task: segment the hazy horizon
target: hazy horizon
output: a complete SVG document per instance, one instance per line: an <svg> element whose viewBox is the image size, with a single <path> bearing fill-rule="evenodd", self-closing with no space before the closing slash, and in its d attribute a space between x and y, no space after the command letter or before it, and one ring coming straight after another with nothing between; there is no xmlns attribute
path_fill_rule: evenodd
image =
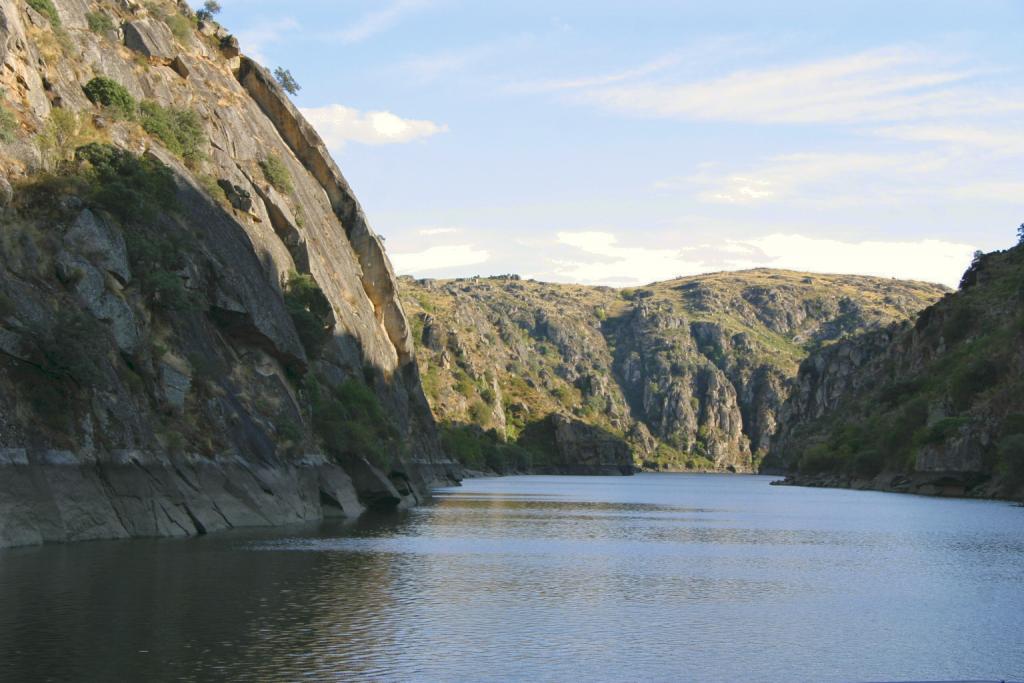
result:
<svg viewBox="0 0 1024 683"><path fill-rule="evenodd" d="M763 267L908 278L955 286L975 249L992 250L1012 245L1024 189L1018 170L1024 153L1022 75L1013 50L1024 7L1014 2L860 3L853 8L805 2L759 3L734 1L712 9L700 3L528 2L481 6L461 0L402 0L281 5L264 0L225 0L220 21L239 36L243 50L268 65L289 68L303 88L294 99L326 141L386 243L397 272L422 277L464 277L513 273L544 281L629 286L707 272Z"/></svg>

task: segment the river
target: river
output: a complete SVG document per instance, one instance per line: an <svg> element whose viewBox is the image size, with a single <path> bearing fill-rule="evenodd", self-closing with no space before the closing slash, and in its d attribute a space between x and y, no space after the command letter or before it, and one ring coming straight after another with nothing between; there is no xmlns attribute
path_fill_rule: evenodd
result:
<svg viewBox="0 0 1024 683"><path fill-rule="evenodd" d="M1001 502L937 499L885 493L769 486L769 477L695 474L644 474L633 477L512 477L467 480L463 487L440 490L436 503L403 513L306 527L229 533L188 540L141 540L58 545L0 551L0 680L483 680L841 681L1024 678L1024 508Z"/></svg>

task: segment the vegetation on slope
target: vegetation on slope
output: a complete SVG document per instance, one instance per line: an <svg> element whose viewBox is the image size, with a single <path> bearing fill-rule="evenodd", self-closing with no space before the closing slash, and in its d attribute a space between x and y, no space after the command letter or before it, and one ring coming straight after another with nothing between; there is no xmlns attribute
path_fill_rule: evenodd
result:
<svg viewBox="0 0 1024 683"><path fill-rule="evenodd" d="M977 257L964 277L960 290L922 312L914 325L894 332L894 342L866 355L863 365L855 371L866 379L843 397L819 419L809 418L818 406L804 397L805 405L794 406L793 419L776 445L777 456L803 477L829 475L865 480L881 475L926 473L949 474L969 488L981 484L983 492L1010 495L1024 486L1024 319L1024 246ZM800 373L809 385L826 383L837 366L826 355L821 378L810 361ZM863 338L848 341L850 348L867 345Z"/></svg>
<svg viewBox="0 0 1024 683"><path fill-rule="evenodd" d="M786 383L807 353L863 330L906 319L943 294L940 286L854 276L825 276L763 269L676 279L630 290L540 283L510 277L441 281L403 280L403 300L412 323L424 388L452 452L472 468L485 461L490 469L513 469L550 462L556 452L545 424L550 415L564 415L602 429L630 444L637 464L652 469L754 469L774 428L774 413L786 396ZM513 453L503 448L507 443L519 448Z"/></svg>

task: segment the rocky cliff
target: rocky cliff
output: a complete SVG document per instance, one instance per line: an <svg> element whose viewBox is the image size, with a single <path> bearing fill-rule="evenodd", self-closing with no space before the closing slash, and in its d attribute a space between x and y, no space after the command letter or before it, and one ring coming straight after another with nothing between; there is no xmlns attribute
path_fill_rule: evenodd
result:
<svg viewBox="0 0 1024 683"><path fill-rule="evenodd" d="M769 462L790 474L789 483L841 486L938 494L1024 498L1024 246L978 257L963 278L960 290L923 311L913 324L904 323L849 338L810 356L801 366L794 390L781 412L781 428L773 443Z"/></svg>
<svg viewBox="0 0 1024 683"><path fill-rule="evenodd" d="M884 330L895 321L906 321L946 291L935 285L868 277L819 275L765 269L682 278L631 290L538 283L513 276L442 281L402 279L402 294L417 343L416 352L427 395L449 450L472 469L547 471L573 459L554 424L569 421L601 430L608 465L618 459L652 470L756 470L769 445L798 366L809 353L866 330Z"/></svg>
<svg viewBox="0 0 1024 683"><path fill-rule="evenodd" d="M199 21L185 5L166 2L56 0L0 0L0 216L0 545L147 535L191 535L235 526L297 522L330 514L356 515L368 506L410 505L423 499L434 481L452 481L459 469L443 453L414 361L412 339L386 255L350 188L315 132L264 68L239 53L237 41L215 23Z"/></svg>

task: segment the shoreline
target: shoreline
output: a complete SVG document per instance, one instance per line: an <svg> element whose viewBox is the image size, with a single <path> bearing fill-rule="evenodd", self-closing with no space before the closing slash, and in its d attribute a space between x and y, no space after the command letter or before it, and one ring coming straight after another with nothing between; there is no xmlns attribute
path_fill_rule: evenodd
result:
<svg viewBox="0 0 1024 683"><path fill-rule="evenodd" d="M951 498L1011 502L1024 506L1024 491L1008 492L1004 484L996 479L962 473L920 472L911 474L895 473L883 473L871 478L855 477L847 475L831 474L804 475L794 474L784 475L782 479L771 482L771 486L787 486L811 488L826 488L906 494L940 498Z"/></svg>

